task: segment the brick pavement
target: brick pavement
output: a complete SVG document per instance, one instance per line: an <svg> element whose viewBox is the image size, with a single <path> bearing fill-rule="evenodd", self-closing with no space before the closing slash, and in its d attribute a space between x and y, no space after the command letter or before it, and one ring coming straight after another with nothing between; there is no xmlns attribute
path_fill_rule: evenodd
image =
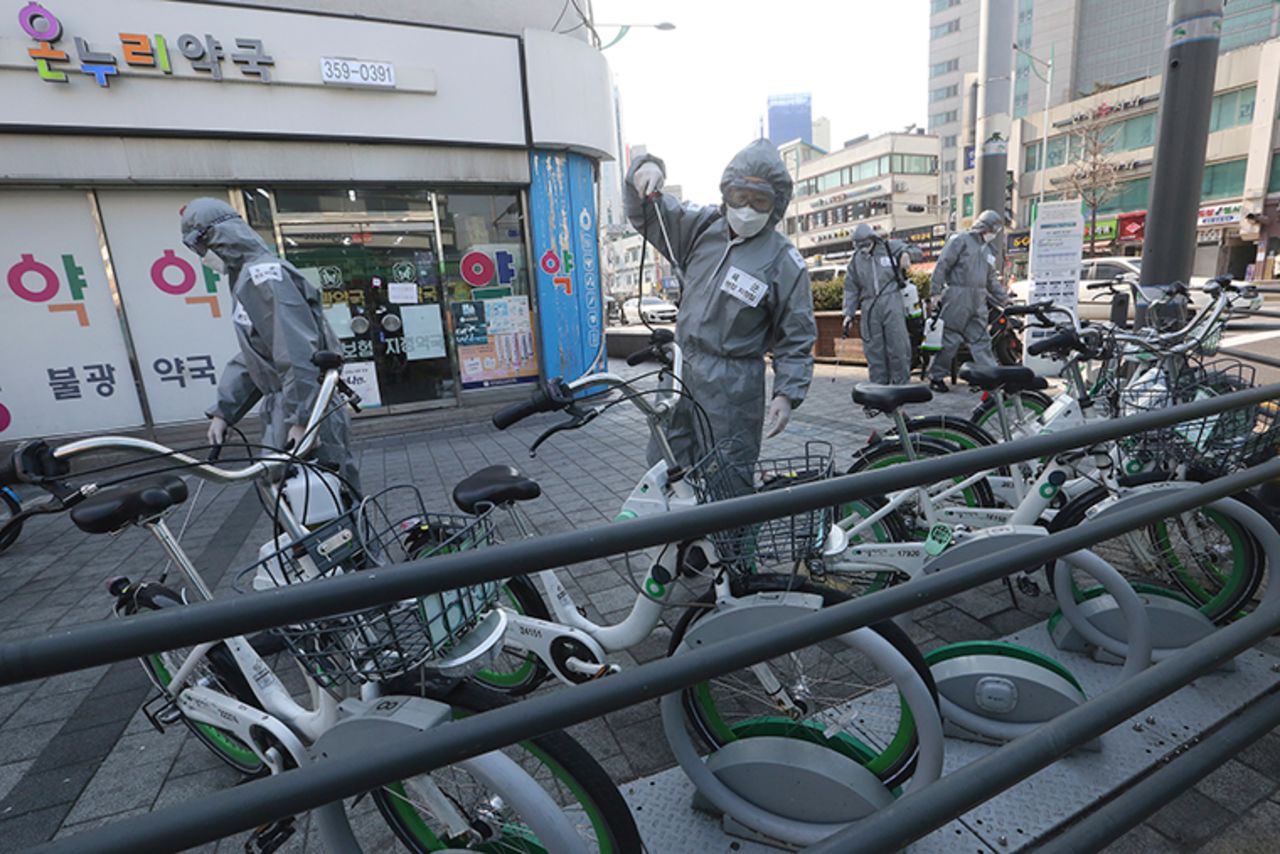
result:
<svg viewBox="0 0 1280 854"><path fill-rule="evenodd" d="M0 848L17 850L235 785L238 778L179 725L157 734L138 710L150 689L134 661L0 689ZM482 422L458 424L458 413L404 417L401 433L360 439L356 445L365 488L370 492L395 484L417 484L431 509L447 509L451 486L471 471L492 463L512 462L543 485L544 497L525 506L540 531L548 533L606 523L644 469L645 428L631 407L620 407L583 430L555 437L531 460L525 448L554 416L542 416L503 433ZM18 639L108 617L110 601L102 582L114 574L153 579L165 564L157 545L139 529L108 537L83 535L64 517L42 517L30 522L19 543L0 558L0 640ZM1272 733L1117 843L1115 851L1260 851L1280 827L1280 738ZM233 596L234 569L251 564L270 527L250 489L205 484L197 498L175 512L170 522L176 531L194 503L182 542L221 596ZM888 419L869 420L847 398L853 382L866 378L862 367L819 365L811 395L783 436L765 443L764 456L799 453L807 440L832 441L840 463ZM1045 618L1050 606L1046 597L1019 600L1024 610L1013 608L1003 585L993 584L917 611L910 635L925 650L956 640L1000 637ZM621 784L672 765L652 702L574 727L573 732ZM626 614L635 596L623 576L626 560L616 558L572 566L565 575L573 594L593 619L612 623ZM613 658L626 668L664 656L671 628L665 621L646 642ZM977 398L959 390L919 410L965 415ZM283 851L320 850L314 833L305 822ZM243 836L204 847L209 851L242 851ZM388 433L386 423L357 433Z"/></svg>

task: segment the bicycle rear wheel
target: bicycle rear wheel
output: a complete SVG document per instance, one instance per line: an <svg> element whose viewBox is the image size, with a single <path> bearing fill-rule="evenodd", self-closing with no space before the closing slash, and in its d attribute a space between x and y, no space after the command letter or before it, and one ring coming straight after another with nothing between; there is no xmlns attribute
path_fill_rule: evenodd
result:
<svg viewBox="0 0 1280 854"><path fill-rule="evenodd" d="M269 771L254 750L231 732L206 723L193 721L180 713L181 720L201 742L222 761L237 771L251 777L264 775ZM250 687L225 646L219 644L211 649L197 669L195 679L213 690L232 696L249 705L256 706L257 702ZM167 696L173 697L170 687L173 677L191 652L191 648L183 648L150 655L139 659L144 671L157 689ZM145 584L142 589L117 606L117 614L131 614L184 605L176 592L157 584Z"/></svg>
<svg viewBox="0 0 1280 854"><path fill-rule="evenodd" d="M472 830L465 839L447 833L423 803L414 798L415 781L409 780L383 787L370 793L384 826L371 814L353 815L352 823L367 850L387 850L396 839L411 851L467 850L529 854L548 851L522 820L505 809L500 795L458 767L434 771L430 777L456 808L468 816ZM502 752L512 759L550 794L576 827L588 851L615 854L629 854L643 850L633 818L614 781L576 740L561 730L504 748ZM453 707L456 718L479 713L513 702L499 692L465 681L443 696L432 697Z"/></svg>

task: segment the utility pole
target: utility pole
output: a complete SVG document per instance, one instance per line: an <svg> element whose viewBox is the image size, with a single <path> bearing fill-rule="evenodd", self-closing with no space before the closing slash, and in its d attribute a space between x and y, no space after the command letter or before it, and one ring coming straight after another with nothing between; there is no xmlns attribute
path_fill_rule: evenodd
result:
<svg viewBox="0 0 1280 854"><path fill-rule="evenodd" d="M1189 280L1193 267L1197 221L1223 15L1223 0L1170 0L1162 83L1140 281L1141 285L1166 285ZM1162 322L1181 322L1182 311L1176 309L1173 316L1156 318ZM1140 302L1137 319L1141 324L1145 313Z"/></svg>
<svg viewBox="0 0 1280 854"><path fill-rule="evenodd" d="M1016 18L1014 0L981 0L979 43L979 99L975 138L977 196L974 213L989 209L1004 215L1008 145L1011 124L1010 113L1012 90L1014 27Z"/></svg>

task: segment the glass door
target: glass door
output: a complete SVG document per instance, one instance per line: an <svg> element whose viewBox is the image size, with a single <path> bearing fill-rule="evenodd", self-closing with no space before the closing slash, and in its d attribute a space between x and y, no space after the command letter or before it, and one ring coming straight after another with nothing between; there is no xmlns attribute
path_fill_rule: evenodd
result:
<svg viewBox="0 0 1280 854"><path fill-rule="evenodd" d="M458 387L447 334L448 296L440 280L440 254L433 215L427 210L388 215L345 211L279 212L276 217L286 258L321 288L328 320L341 339L349 375L368 406L394 411L421 405L457 405Z"/></svg>

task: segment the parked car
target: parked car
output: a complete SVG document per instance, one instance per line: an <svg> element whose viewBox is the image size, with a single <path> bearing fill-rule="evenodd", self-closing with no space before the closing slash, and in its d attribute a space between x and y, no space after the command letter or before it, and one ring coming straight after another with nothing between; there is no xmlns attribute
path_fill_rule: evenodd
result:
<svg viewBox="0 0 1280 854"><path fill-rule="evenodd" d="M622 320L624 324L633 323L675 323L678 313L678 309L674 304L660 298L652 296L647 296L640 299L634 297L624 301L622 308Z"/></svg>
<svg viewBox="0 0 1280 854"><path fill-rule="evenodd" d="M1141 258L1132 256L1114 256L1108 257L1082 259L1078 296L1079 301L1078 312L1082 318L1103 319L1109 317L1111 297L1111 292L1106 289L1090 290L1089 285L1115 280L1127 276L1140 276ZM1025 302L1029 299L1031 281L1027 279L1011 283L1010 288L1018 301ZM1210 278L1193 275L1188 283L1192 290L1202 289ZM1260 294L1246 309L1258 309L1262 307L1262 298Z"/></svg>

